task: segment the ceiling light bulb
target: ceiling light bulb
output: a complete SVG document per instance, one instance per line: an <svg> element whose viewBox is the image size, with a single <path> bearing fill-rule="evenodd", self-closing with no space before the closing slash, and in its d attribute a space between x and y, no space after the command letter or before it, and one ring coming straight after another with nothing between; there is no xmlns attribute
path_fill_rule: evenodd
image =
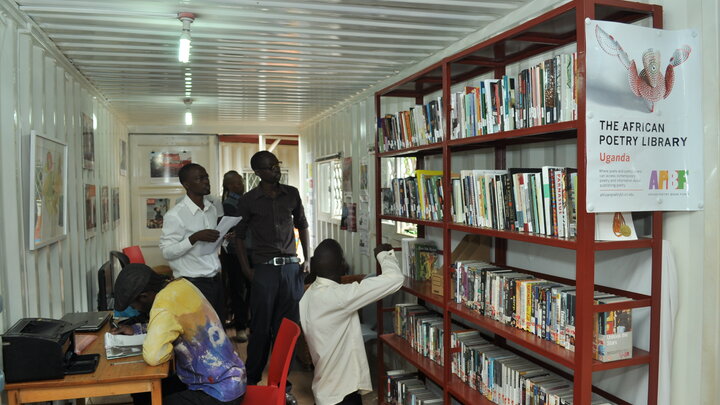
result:
<svg viewBox="0 0 720 405"><path fill-rule="evenodd" d="M179 44L179 48L178 61L183 63L187 63L189 62L191 42L189 34L182 32Z"/></svg>
<svg viewBox="0 0 720 405"><path fill-rule="evenodd" d="M190 30L190 25L194 20L196 16L192 13L183 12L178 14L178 19L183 23L182 31L179 42L179 47L178 58L179 62L185 63L189 62L191 43Z"/></svg>
<svg viewBox="0 0 720 405"><path fill-rule="evenodd" d="M185 124L189 126L193 124L193 119L192 112L190 111L186 111L185 114Z"/></svg>

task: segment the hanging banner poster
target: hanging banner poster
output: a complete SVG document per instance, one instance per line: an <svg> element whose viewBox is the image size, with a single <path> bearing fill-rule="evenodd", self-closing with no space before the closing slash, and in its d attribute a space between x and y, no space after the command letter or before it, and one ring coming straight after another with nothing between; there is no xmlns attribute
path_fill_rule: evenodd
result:
<svg viewBox="0 0 720 405"><path fill-rule="evenodd" d="M693 30L668 31L618 23L588 20L586 28L587 59L586 118L587 196L586 202L587 212L667 211L700 210L703 205L703 144L701 92L701 59L698 33Z"/></svg>

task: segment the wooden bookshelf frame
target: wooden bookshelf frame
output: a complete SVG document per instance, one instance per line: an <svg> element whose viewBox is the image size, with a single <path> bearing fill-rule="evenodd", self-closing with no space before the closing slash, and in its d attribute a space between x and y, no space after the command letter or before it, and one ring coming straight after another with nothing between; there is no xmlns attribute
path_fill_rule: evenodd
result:
<svg viewBox="0 0 720 405"><path fill-rule="evenodd" d="M450 396L467 404L491 404L480 393L469 388L451 373L450 327L454 315L494 333L498 342L510 341L535 353L529 359L539 362L538 356L558 363L571 369L574 388L574 404L589 404L593 392L597 392L616 402L626 403L610 394L600 391L592 385L593 372L642 365L649 367L648 404L657 404L660 331L660 304L662 248L662 212L653 212L651 218L652 234L648 237L626 242L600 242L594 240L595 215L586 211L586 125L584 119L563 122L459 139L450 139L450 102L452 85L491 72L497 77L504 75L506 66L575 42L577 46L578 80L577 117L585 117L586 108L585 91L585 18L630 23L650 17L653 28L663 28L663 10L661 6L620 0L573 0L446 58L377 92L375 96L375 117L382 117L381 99L386 96L413 98L415 103L422 104L424 96L442 90L445 129L442 142L375 154L375 185L381 185L382 158L416 155L421 169L423 156L442 155L442 172L450 173L453 152L494 147L496 169L506 169L506 145L576 139L578 180L577 237L561 238L529 233L474 227L452 222L451 204L444 204L442 221L427 221L380 214L381 194L377 186L375 198L377 242L382 242L382 220L403 221L418 224L418 235L423 235L426 226L442 229L443 256L449 258L451 254L451 231L486 235L494 238L495 263L506 265L507 240L511 240L575 250L576 264L575 284L577 292L576 322L576 346L573 352L521 330L494 321L451 301L451 282L449 260L445 260L443 295L432 294L428 284L406 281L403 290L415 295L420 299L441 308L444 322L445 367L422 358L398 337L382 335L378 345L378 379L384 380L383 350L386 345L414 364L419 370L444 388L444 403L450 403ZM595 287L595 252L625 249L651 249L651 291L649 296L619 290L634 301L601 305L593 304L593 291ZM650 333L649 352L636 348L631 359L605 363L594 360L592 354L594 313L608 310L640 307L650 307ZM442 187L446 196L452 195L449 175L444 175ZM382 333L384 308L378 303L378 331ZM506 55L510 43L521 49ZM379 383L379 398L384 398L384 383ZM376 151L380 151L376 136Z"/></svg>

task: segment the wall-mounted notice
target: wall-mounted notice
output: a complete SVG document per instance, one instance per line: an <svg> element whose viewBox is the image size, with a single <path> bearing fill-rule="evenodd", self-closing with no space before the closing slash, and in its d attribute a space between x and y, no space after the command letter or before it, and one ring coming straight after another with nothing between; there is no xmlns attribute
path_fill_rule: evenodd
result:
<svg viewBox="0 0 720 405"><path fill-rule="evenodd" d="M586 150L587 162L587 212L695 210L702 209L703 201L701 87L701 62L698 33L692 30L668 31L610 22L587 20L586 32L587 54L586 124L587 134Z"/></svg>

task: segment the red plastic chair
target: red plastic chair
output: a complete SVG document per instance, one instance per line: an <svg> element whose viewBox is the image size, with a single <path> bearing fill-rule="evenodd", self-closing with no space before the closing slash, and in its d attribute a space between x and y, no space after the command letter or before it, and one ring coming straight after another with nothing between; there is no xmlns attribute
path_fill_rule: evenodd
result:
<svg viewBox="0 0 720 405"><path fill-rule="evenodd" d="M285 397L286 383L293 352L297 340L300 334L300 327L294 322L286 318L284 318L279 329L278 335L273 346L268 374L268 382L267 386L248 386L243 401L243 405L285 405Z"/></svg>
<svg viewBox="0 0 720 405"><path fill-rule="evenodd" d="M132 246L123 248L123 252L129 259L130 263L138 263L145 264L145 260L140 247L136 245L137 246Z"/></svg>

